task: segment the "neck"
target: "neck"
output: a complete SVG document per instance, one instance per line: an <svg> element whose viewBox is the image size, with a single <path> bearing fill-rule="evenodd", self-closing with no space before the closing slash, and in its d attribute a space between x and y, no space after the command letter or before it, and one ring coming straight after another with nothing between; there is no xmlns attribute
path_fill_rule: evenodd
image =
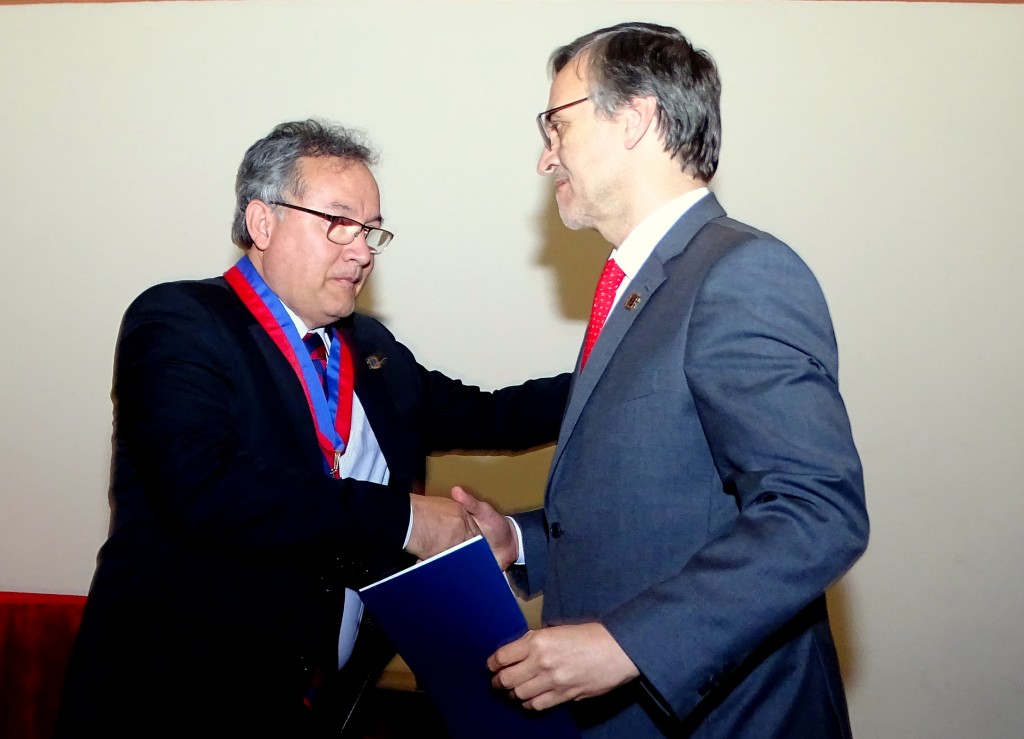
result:
<svg viewBox="0 0 1024 739"><path fill-rule="evenodd" d="M626 191L631 194L623 210L622 218L614 226L600 229L602 234L614 247L618 247L634 229L660 207L686 193L706 186L707 183L680 172L676 164L674 172L665 172L633 178Z"/></svg>

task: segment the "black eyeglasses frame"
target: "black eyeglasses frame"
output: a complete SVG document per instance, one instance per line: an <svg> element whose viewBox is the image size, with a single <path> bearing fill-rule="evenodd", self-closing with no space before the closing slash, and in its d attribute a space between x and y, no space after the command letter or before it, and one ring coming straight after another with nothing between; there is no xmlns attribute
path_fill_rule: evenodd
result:
<svg viewBox="0 0 1024 739"><path fill-rule="evenodd" d="M539 113L536 117L536 122L546 149L550 150L552 145L551 139L547 129L550 127L550 116L558 112L568 108L582 103L590 99L590 95L552 108Z"/></svg>
<svg viewBox="0 0 1024 739"><path fill-rule="evenodd" d="M328 229L327 238L335 244L346 245L331 238L330 233L338 226L345 227L350 229L354 226L358 226L360 230L355 233L352 238L353 242L361 232L366 236L368 247L372 255L379 255L394 237L393 233L385 229L364 224L354 219L344 216L330 214L310 209L305 207L279 201L267 201L271 205L285 207L317 216L331 223ZM380 234L381 243L374 245L370 244L371 234Z"/></svg>

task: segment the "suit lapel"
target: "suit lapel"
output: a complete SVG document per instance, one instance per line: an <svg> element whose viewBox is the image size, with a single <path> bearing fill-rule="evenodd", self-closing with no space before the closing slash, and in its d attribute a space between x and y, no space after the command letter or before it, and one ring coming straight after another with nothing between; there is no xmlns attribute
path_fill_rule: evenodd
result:
<svg viewBox="0 0 1024 739"><path fill-rule="evenodd" d="M659 259L649 258L629 286L627 291L610 313L583 371L579 371L578 365L565 415L560 429L558 451L562 449L564 443L572 433L582 411L624 336L648 303L650 297L665 280L663 265Z"/></svg>
<svg viewBox="0 0 1024 739"><path fill-rule="evenodd" d="M664 266L667 261L682 254L698 233L710 220L727 215L713 194L708 194L689 209L672 227L656 246L611 312L587 362L586 369L580 373L578 359L569 400L560 430L559 438L551 467L553 473L584 409L619 346L630 328L646 308L655 292L662 287L666 279Z"/></svg>
<svg viewBox="0 0 1024 739"><path fill-rule="evenodd" d="M392 431L395 427L393 410L384 381L384 372L380 370L388 360L377 351L378 347L353 330L349 335L352 345L355 380L355 391L374 432L385 458L391 459L387 449L391 448Z"/></svg>
<svg viewBox="0 0 1024 739"><path fill-rule="evenodd" d="M288 361L268 334L240 303L241 308L250 318L248 330L263 357L281 401L285 414L299 439L305 439L301 446L311 466L318 468L324 465L323 459L316 436L313 422L302 386Z"/></svg>
<svg viewBox="0 0 1024 739"><path fill-rule="evenodd" d="M352 327L347 334L352 345L355 379L355 392L387 464L393 482L398 474L405 474L405 468L401 464L403 444L401 434L409 432L407 424L403 424L396 413L391 391L388 387L386 365L389 359L381 350L379 343L370 336L359 330L360 323L354 315L347 323Z"/></svg>

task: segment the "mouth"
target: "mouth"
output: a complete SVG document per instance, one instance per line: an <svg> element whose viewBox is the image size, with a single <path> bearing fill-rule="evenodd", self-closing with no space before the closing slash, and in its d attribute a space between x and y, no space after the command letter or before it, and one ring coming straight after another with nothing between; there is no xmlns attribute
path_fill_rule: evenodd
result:
<svg viewBox="0 0 1024 739"><path fill-rule="evenodd" d="M338 275L330 277L331 282L342 284L342 286L353 286L358 285L361 281L361 275L355 274L357 275Z"/></svg>

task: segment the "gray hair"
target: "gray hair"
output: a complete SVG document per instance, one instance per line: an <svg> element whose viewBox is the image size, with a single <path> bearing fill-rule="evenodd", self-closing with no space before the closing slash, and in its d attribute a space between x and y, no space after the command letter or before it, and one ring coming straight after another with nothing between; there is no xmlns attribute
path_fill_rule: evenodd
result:
<svg viewBox="0 0 1024 739"><path fill-rule="evenodd" d="M720 105L721 83L715 63L707 52L696 49L677 29L648 23L628 22L591 32L554 51L549 60L550 72L555 75L574 59L587 71L590 98L598 112L609 117L635 97L652 96L657 100L657 124L667 153L680 161L683 171L709 182L717 169L721 142L721 122Z"/></svg>
<svg viewBox="0 0 1024 739"><path fill-rule="evenodd" d="M238 170L235 189L237 202L232 227L232 241L245 250L254 244L245 222L245 212L249 203L255 199L267 202L284 200L285 190L301 199L306 185L298 173L297 161L304 157L334 157L371 166L376 164L377 156L358 131L315 119L280 123L266 136L249 147Z"/></svg>

